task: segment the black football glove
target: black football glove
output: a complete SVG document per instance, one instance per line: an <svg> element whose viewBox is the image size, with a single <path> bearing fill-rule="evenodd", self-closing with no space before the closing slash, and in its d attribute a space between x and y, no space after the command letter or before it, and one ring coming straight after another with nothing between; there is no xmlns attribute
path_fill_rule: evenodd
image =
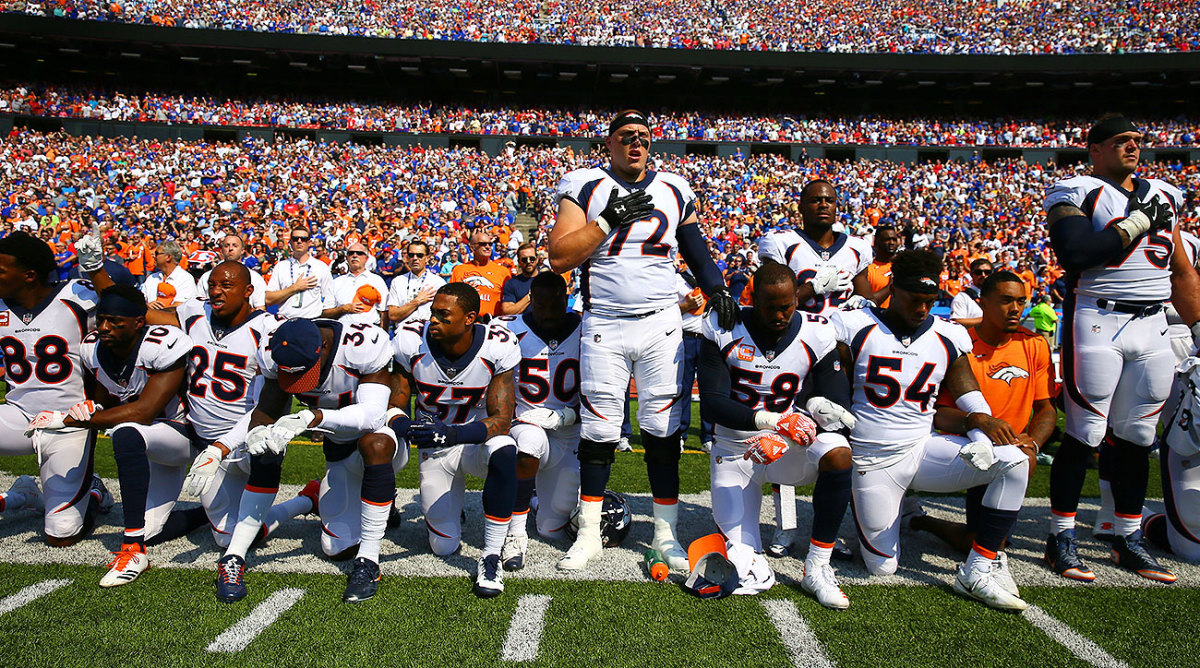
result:
<svg viewBox="0 0 1200 668"><path fill-rule="evenodd" d="M596 222L601 229L607 234L614 228L631 224L640 220L646 219L654 210L652 198L645 190L638 189L624 196L618 196L619 188L613 187L606 207L602 211Z"/></svg>
<svg viewBox="0 0 1200 668"><path fill-rule="evenodd" d="M435 418L430 422L422 421L412 424L408 430L408 440L420 448L438 448L454 446L458 444L457 430L452 426L446 424L440 420Z"/></svg>
<svg viewBox="0 0 1200 668"><path fill-rule="evenodd" d="M1161 229L1171 230L1173 222L1173 212L1171 206L1164 198L1153 196L1148 201L1143 201L1135 196L1130 206L1130 216L1140 212L1149 222L1149 232L1153 232Z"/></svg>
<svg viewBox="0 0 1200 668"><path fill-rule="evenodd" d="M725 330L732 330L736 323L737 303L727 287L723 286L708 296L707 312L716 310L718 326Z"/></svg>

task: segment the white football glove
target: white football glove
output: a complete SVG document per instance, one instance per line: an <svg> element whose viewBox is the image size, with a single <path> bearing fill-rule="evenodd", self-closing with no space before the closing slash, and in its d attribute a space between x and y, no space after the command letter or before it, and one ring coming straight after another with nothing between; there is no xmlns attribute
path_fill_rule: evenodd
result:
<svg viewBox="0 0 1200 668"><path fill-rule="evenodd" d="M521 414L517 419L522 422L537 426L547 430L555 430L574 423L577 415L573 408L567 407L558 411L545 408L534 408Z"/></svg>
<svg viewBox="0 0 1200 668"><path fill-rule="evenodd" d="M825 431L837 431L843 429L853 429L857 421L856 417L846 408L824 397L814 396L809 399L806 404L806 410L821 429Z"/></svg>
<svg viewBox="0 0 1200 668"><path fill-rule="evenodd" d="M858 310L875 305L873 301L861 295L853 295L845 301L838 307L842 310Z"/></svg>
<svg viewBox="0 0 1200 668"><path fill-rule="evenodd" d="M291 440L300 434L310 429L309 425L313 420L315 416L311 410L305 409L293 414L286 415L278 419L271 428L271 437L276 442L277 452L281 454Z"/></svg>
<svg viewBox="0 0 1200 668"><path fill-rule="evenodd" d="M61 411L53 410L51 411L41 411L31 420L24 434L27 438L31 438L37 430L48 430L53 431L65 428L64 420L68 415Z"/></svg>
<svg viewBox="0 0 1200 668"><path fill-rule="evenodd" d="M847 271L831 265L826 265L817 270L816 274L810 282L816 294L821 295L849 290L852 286L853 276Z"/></svg>
<svg viewBox="0 0 1200 668"><path fill-rule="evenodd" d="M286 442L283 443L284 449L277 450L272 435L272 425L259 425L250 430L247 434L245 440L246 451L253 456L259 456L270 453L282 454L286 448Z"/></svg>
<svg viewBox="0 0 1200 668"><path fill-rule="evenodd" d="M104 259L102 246L98 237L91 234L87 234L75 243L75 250L78 260L79 267L81 272L88 273L96 271L103 267Z"/></svg>
<svg viewBox="0 0 1200 668"><path fill-rule="evenodd" d="M981 471L987 471L993 464L995 460L992 440L979 429L973 429L968 432L968 437L972 440L961 448L958 455L971 466Z"/></svg>
<svg viewBox="0 0 1200 668"><path fill-rule="evenodd" d="M103 410L103 406L91 400L85 400L74 405L67 411L67 416L75 420L82 422L86 422L97 412Z"/></svg>
<svg viewBox="0 0 1200 668"><path fill-rule="evenodd" d="M183 491L187 494L197 497L202 496L211 485L222 460L222 451L214 445L210 445L203 451L196 456L185 479Z"/></svg>

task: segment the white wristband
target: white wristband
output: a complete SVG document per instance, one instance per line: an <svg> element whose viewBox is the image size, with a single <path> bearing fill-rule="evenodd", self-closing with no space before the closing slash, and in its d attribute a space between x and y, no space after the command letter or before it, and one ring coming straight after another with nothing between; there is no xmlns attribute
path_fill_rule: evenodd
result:
<svg viewBox="0 0 1200 668"><path fill-rule="evenodd" d="M962 395L955 400L957 407L968 414L975 413L982 413L991 416L992 413L989 405L981 391L977 390Z"/></svg>
<svg viewBox="0 0 1200 668"><path fill-rule="evenodd" d="M1146 214L1141 211L1135 211L1127 217L1116 223L1115 226L1126 232L1131 242L1149 230L1152 223Z"/></svg>
<svg viewBox="0 0 1200 668"><path fill-rule="evenodd" d="M754 417L756 429L763 430L775 430L779 420L783 414L764 410L755 411Z"/></svg>
<svg viewBox="0 0 1200 668"><path fill-rule="evenodd" d="M606 236L611 233L611 225L605 220L603 216L598 216L594 221L605 234Z"/></svg>

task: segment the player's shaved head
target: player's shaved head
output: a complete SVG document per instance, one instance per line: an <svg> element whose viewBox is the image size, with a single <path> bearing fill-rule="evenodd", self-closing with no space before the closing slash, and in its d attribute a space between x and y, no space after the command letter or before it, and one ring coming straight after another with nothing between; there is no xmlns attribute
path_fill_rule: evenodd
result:
<svg viewBox="0 0 1200 668"><path fill-rule="evenodd" d="M465 283L456 282L444 285L437 291L436 295L444 295L453 298L464 313L479 312L481 305L478 293L475 288Z"/></svg>
<svg viewBox="0 0 1200 668"><path fill-rule="evenodd" d="M776 334L781 333L789 326L796 308L796 276L788 266L772 262L765 262L754 274L754 304L752 316L757 325L765 330Z"/></svg>
<svg viewBox="0 0 1200 668"><path fill-rule="evenodd" d="M815 179L805 184L801 191L801 198L802 200L818 190L823 190L827 187L836 197L837 193L837 189L832 182L824 179Z"/></svg>
<svg viewBox="0 0 1200 668"><path fill-rule="evenodd" d="M214 275L221 271L222 273L229 272L232 278L236 279L241 284L248 284L252 281L250 271L241 261L227 260L216 265L213 270Z"/></svg>
<svg viewBox="0 0 1200 668"><path fill-rule="evenodd" d="M762 289L775 285L787 285L794 290L796 285L796 276L788 266L773 262L764 262L753 274L754 289L756 295Z"/></svg>

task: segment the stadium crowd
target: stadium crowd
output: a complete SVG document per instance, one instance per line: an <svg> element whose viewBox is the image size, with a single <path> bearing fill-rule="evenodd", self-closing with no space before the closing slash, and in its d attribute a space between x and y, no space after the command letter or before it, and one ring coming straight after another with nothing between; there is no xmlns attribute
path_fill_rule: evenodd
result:
<svg viewBox="0 0 1200 668"><path fill-rule="evenodd" d="M106 120L209 125L261 126L385 132L448 133L604 138L613 109L503 108L479 108L418 104L264 98L246 99L154 92L141 93L17 85L0 90L0 113ZM1059 147L1082 146L1088 122L1084 119L944 118L903 118L866 115L843 117L807 117L803 114L751 115L664 111L650 114L655 139L887 145ZM1146 147L1196 146L1200 134L1200 126L1190 119L1140 119Z"/></svg>
<svg viewBox="0 0 1200 668"><path fill-rule="evenodd" d="M633 5L595 4L572 0L551 0L519 8L484 0L446 4L417 0L386 3L370 0L352 8L333 0L305 0L284 6L252 0L223 3L170 0L14 0L5 5L9 12L178 27L436 40L729 50L912 53L1056 54L1190 51L1200 45L1200 17L1192 0L1131 0L1126 2L1039 0L936 0L916 4L884 0L852 3L830 0L782 5L754 0L719 2L713 0L655 1Z"/></svg>
<svg viewBox="0 0 1200 668"><path fill-rule="evenodd" d="M544 262L546 234L553 221L555 185L565 172L603 159L564 148L512 147L497 157L472 149L426 149L294 141L268 142L250 139L235 144L69 136L15 129L0 145L0 228L32 230L54 246L65 276L73 264L72 244L96 222L104 230L112 257L118 255L136 277L152 272L155 244L176 239L185 255L218 250L221 237L230 230L245 238L251 266L268 277L273 264L287 255L288 229L306 223L313 232L314 256L344 268L344 248L361 241L374 257L373 269L389 282L405 269L400 255L407 240L422 239L431 245L430 269L448 277L456 265L471 258L469 236L481 229L496 239L495 258L510 267L522 241L534 242ZM1044 229L1040 205L1045 186L1082 167L1049 167L1016 160L906 164L869 160L846 162L812 159L797 163L777 156L755 156L745 159L691 155L656 157L656 167L684 175L700 195L705 236L723 272L745 273L758 263L755 240L775 226L798 225L798 188L813 178L826 178L840 188L840 221L851 234L870 237L878 225L892 225L902 232L907 248L928 247L947 258L946 300L966 285L970 260L984 256L1025 276L1031 293L1062 297L1052 286L1059 276ZM1200 221L1200 173L1194 165L1150 163L1140 173L1180 184L1190 197L1178 218L1190 229ZM529 239L516 230L517 214L527 212L538 222Z"/></svg>

